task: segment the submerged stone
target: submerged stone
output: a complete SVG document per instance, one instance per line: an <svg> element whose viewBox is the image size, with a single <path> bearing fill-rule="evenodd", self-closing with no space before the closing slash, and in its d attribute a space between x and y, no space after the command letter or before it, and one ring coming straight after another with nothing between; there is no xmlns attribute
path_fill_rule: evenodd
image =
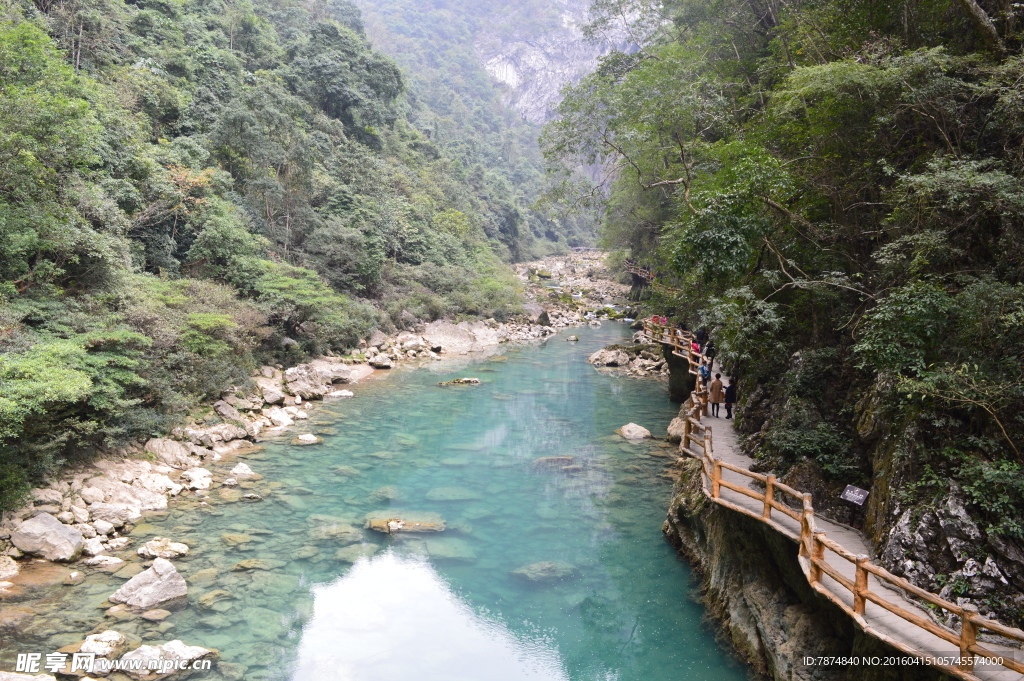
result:
<svg viewBox="0 0 1024 681"><path fill-rule="evenodd" d="M265 570L272 570L282 567L287 564L285 561L270 559L248 559L239 562L232 567L232 571Z"/></svg>
<svg viewBox="0 0 1024 681"><path fill-rule="evenodd" d="M187 595L187 586L184 579L167 559L157 558L150 568L133 577L108 598L111 602L122 603L134 608L149 609L156 605Z"/></svg>
<svg viewBox="0 0 1024 681"><path fill-rule="evenodd" d="M416 512L380 511L367 514L365 526L369 529L388 534L407 533L440 532L446 529L445 520L435 513Z"/></svg>
<svg viewBox="0 0 1024 681"><path fill-rule="evenodd" d="M513 577L522 581L535 584L542 584L553 583L574 577L578 574L575 566L562 562L542 561L521 567L511 572Z"/></svg>
<svg viewBox="0 0 1024 681"><path fill-rule="evenodd" d="M454 501L477 500L483 498L480 493L465 488L457 487L440 487L429 490L426 495L426 499L433 501Z"/></svg>
<svg viewBox="0 0 1024 681"><path fill-rule="evenodd" d="M338 550L335 554L335 559L341 562L354 563L361 558L367 558L372 556L377 553L380 547L374 544L365 543L355 544Z"/></svg>
<svg viewBox="0 0 1024 681"><path fill-rule="evenodd" d="M439 386L448 386L471 385L477 385L481 383L480 378L470 377L460 378L438 383Z"/></svg>

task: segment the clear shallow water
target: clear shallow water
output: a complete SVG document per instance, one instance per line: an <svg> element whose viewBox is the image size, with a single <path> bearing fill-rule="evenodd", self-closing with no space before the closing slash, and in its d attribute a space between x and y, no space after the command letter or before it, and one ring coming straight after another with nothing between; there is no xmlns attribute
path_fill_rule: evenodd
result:
<svg viewBox="0 0 1024 681"><path fill-rule="evenodd" d="M288 444L296 432L243 459L266 479L242 485L267 497L262 503L224 502L215 491L208 507L175 502L166 518L141 524L131 536L139 541L156 534L188 543L194 551L174 563L190 582L190 605L160 624L141 621L113 622L97 607L123 580L97 572L76 588L54 590L34 605L40 614L0 655L0 669L11 669L15 652L47 652L78 640L92 629L113 628L150 642L173 639L220 649L223 661L244 666L244 678L301 681L466 681L535 679L545 681L738 681L747 677L700 622L704 611L691 600L688 570L660 536L671 487L661 475L671 459L658 443L628 444L612 432L631 420L661 436L677 408L666 400L664 384L602 375L584 361L592 351L628 336L625 325L607 323L599 329L577 328L581 343L564 343L565 332L540 346L504 347L491 357L393 372L387 379L359 386L355 398L325 405L303 427L324 437L323 445L301 447ZM360 544L346 545L369 512L391 517L414 513L447 521L444 533L397 538L361 529ZM512 577L511 571L537 561L561 561L575 566L575 577L552 584L534 585ZM572 456L572 470L535 464L537 457ZM271 560L270 570L231 570L240 561L255 558ZM435 383L463 376L480 377L479 386L439 387ZM231 597L208 604L199 599L218 589ZM351 565L342 559L376 549L376 554ZM235 461L224 461L214 472L219 481Z"/></svg>

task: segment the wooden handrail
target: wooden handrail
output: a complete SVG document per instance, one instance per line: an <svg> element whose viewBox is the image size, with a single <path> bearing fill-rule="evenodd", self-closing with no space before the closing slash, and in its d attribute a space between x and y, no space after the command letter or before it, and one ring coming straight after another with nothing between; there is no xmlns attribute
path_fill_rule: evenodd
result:
<svg viewBox="0 0 1024 681"><path fill-rule="evenodd" d="M774 475L763 475L715 458L713 450L713 428L701 422L701 416L706 415L707 393L698 377L697 387L691 394L679 451L702 462L702 490L713 502L767 523L776 530L798 542L801 566L810 585L854 619L866 632L904 652L915 655L946 673L966 681L981 681L973 672L973 656L998 659L1004 668L1024 674L1024 664L977 644L978 630L984 629L1020 644L1024 644L1024 631L980 616L972 605L959 606L923 589L871 562L868 556L854 554L817 529L811 495L779 482ZM936 661L935 651L923 651L878 630L866 610L869 601L907 622L959 648L961 665L952 666ZM924 616L911 611L869 587L870 574L883 584L916 597L959 618L961 623L959 632L943 627ZM645 322L644 335L657 342L674 341L666 343L685 350L688 358L697 356L688 345L676 345L680 339L676 334L666 334L664 327ZM722 488L761 502L762 509L760 514L722 498ZM854 577L852 581L825 560L826 549L854 566ZM723 469L764 484L764 492L723 479ZM796 535L771 517L774 510L800 523L800 534ZM852 597L852 607L821 580L825 574ZM776 498L779 491L800 502L797 509ZM702 450L699 455L690 444L699 444ZM704 438L694 436L697 429L703 431Z"/></svg>

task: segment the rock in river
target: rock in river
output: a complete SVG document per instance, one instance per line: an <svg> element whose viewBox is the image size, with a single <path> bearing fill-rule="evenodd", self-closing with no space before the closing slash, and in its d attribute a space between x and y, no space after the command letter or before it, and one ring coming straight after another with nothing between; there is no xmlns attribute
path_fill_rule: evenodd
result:
<svg viewBox="0 0 1024 681"><path fill-rule="evenodd" d="M512 571L512 576L518 579L537 584L551 583L571 578L577 575L577 570L573 565L562 562L543 561L527 565Z"/></svg>
<svg viewBox="0 0 1024 681"><path fill-rule="evenodd" d="M439 386L473 385L480 384L480 379L473 377L467 377L465 378L459 378L448 381L438 383Z"/></svg>
<svg viewBox="0 0 1024 681"><path fill-rule="evenodd" d="M440 532L446 529L445 520L436 514L419 512L380 511L367 514L366 519L366 527L379 532L391 534L414 532Z"/></svg>
<svg viewBox="0 0 1024 681"><path fill-rule="evenodd" d="M354 544L338 550L335 554L335 559L341 562L354 563L361 558L373 556L379 549L378 545L366 543Z"/></svg>
<svg viewBox="0 0 1024 681"><path fill-rule="evenodd" d="M81 554L85 544L84 539L80 531L64 524L48 513L42 513L21 524L11 535L11 541L20 550L26 553L39 556L51 561L71 561L77 559Z"/></svg>
<svg viewBox="0 0 1024 681"><path fill-rule="evenodd" d="M203 468L191 468L181 474L182 479L186 480L190 489L197 490L206 490L210 489L212 482L212 474L207 470Z"/></svg>
<svg viewBox="0 0 1024 681"><path fill-rule="evenodd" d="M122 603L134 608L148 610L162 603L188 595L186 582L167 559L157 558L151 567L130 579L108 598L111 602Z"/></svg>
<svg viewBox="0 0 1024 681"><path fill-rule="evenodd" d="M271 570L287 565L284 561L269 559L248 559L239 562L232 567L232 571L265 570Z"/></svg>
<svg viewBox="0 0 1024 681"><path fill-rule="evenodd" d="M144 645L124 655L121 660L140 660L139 672L128 672L129 676L138 679L166 678L166 674L156 674L149 668L150 663L160 661L164 664L174 660L176 669L189 669L196 661L208 659L217 659L218 655L216 651L197 646L187 646L180 640L173 640L158 646Z"/></svg>
<svg viewBox="0 0 1024 681"><path fill-rule="evenodd" d="M258 480L262 479L262 476L256 473L245 463L239 462L231 469L229 475L236 480Z"/></svg>
<svg viewBox="0 0 1024 681"><path fill-rule="evenodd" d="M0 580L6 580L19 574L19 567L16 561L12 558L8 556L0 556Z"/></svg>
<svg viewBox="0 0 1024 681"><path fill-rule="evenodd" d="M634 423L628 423L616 431L623 437L628 440L640 440L650 438L652 437L650 431Z"/></svg>
<svg viewBox="0 0 1024 681"><path fill-rule="evenodd" d="M173 542L168 538L164 537L156 537L148 542L138 549L138 555L147 558L159 558L170 559L179 557L188 554L189 548L185 543Z"/></svg>

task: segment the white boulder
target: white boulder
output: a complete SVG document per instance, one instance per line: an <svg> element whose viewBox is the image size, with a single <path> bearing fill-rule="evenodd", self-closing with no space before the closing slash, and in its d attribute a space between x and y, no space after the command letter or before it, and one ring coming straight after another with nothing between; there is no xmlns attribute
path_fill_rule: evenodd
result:
<svg viewBox="0 0 1024 681"><path fill-rule="evenodd" d="M230 476L235 479L238 480L261 479L263 477L256 473L245 463L239 462L230 470Z"/></svg>
<svg viewBox="0 0 1024 681"><path fill-rule="evenodd" d="M189 489L196 490L206 490L210 489L212 482L212 475L210 471L202 468L192 468L181 473L181 478L185 480Z"/></svg>
<svg viewBox="0 0 1024 681"><path fill-rule="evenodd" d="M187 585L185 581L168 560L158 557L150 568L130 579L108 598L111 602L122 603L131 607L145 610L150 609L161 603L187 596Z"/></svg>
<svg viewBox="0 0 1024 681"><path fill-rule="evenodd" d="M168 538L164 537L157 537L147 542L137 550L137 554L145 558L157 558L170 559L189 554L189 548L186 544L172 541Z"/></svg>
<svg viewBox="0 0 1024 681"><path fill-rule="evenodd" d="M11 536L11 542L20 550L26 553L39 556L51 561L72 561L79 557L84 547L84 538L78 530L61 522L48 513L41 513L18 526Z"/></svg>
<svg viewBox="0 0 1024 681"><path fill-rule="evenodd" d="M650 431L634 423L629 423L617 430L617 431L621 436L628 440L640 440L653 437Z"/></svg>

